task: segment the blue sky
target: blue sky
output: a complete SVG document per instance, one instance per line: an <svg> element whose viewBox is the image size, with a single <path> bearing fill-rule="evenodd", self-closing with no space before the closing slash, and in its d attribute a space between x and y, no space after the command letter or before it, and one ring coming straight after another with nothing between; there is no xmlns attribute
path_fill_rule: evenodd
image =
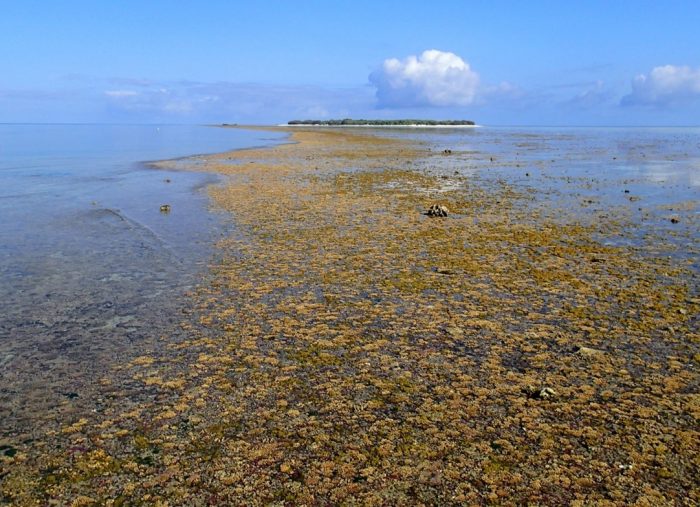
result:
<svg viewBox="0 0 700 507"><path fill-rule="evenodd" d="M199 123L203 122L276 123L298 118L364 117L375 118L467 118L483 124L520 125L696 125L700 123L700 2L696 1L421 1L289 1L247 2L219 1L19 1L0 0L0 122L76 122Z"/></svg>

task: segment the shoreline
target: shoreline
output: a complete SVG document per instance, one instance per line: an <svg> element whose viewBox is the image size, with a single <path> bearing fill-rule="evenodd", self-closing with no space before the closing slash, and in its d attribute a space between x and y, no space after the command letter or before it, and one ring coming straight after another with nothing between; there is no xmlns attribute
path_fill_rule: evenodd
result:
<svg viewBox="0 0 700 507"><path fill-rule="evenodd" d="M280 124L274 126L279 127L298 128L302 127L311 128L336 128L340 129L351 128L378 129L462 129L481 128L484 126L478 124L470 125L422 125L418 124L412 125L410 124L402 125L320 125L288 124Z"/></svg>
<svg viewBox="0 0 700 507"><path fill-rule="evenodd" d="M344 131L308 128L290 132L290 143L194 158L192 169L226 175L225 184L208 188L215 205L230 214L239 232L218 242L221 259L191 295L180 327L187 338L124 365L120 374L153 395L151 402L128 402L120 398L93 419L75 422L55 436L66 446L12 462L1 487L8 498L30 498L47 485L41 471L51 462L51 496L68 501L85 494L98 503L108 498L186 503L202 496L246 504L388 503L479 504L488 502L589 503L610 499L617 505L696 498L693 457L697 453L696 398L686 393L696 383L697 326L692 319L693 279L685 267L659 256L643 257L627 246L606 246L594 235L615 238L628 223L578 224L565 212L558 222L529 209L527 189L496 177L454 174L454 168L471 154L448 157L420 143ZM448 218L430 218L423 213L434 203L448 205ZM85 448L66 457L63 448Z"/></svg>

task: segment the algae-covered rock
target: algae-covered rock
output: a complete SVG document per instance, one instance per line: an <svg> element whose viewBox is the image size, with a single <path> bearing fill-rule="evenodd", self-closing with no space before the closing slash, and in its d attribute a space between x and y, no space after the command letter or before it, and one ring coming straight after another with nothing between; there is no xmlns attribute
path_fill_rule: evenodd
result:
<svg viewBox="0 0 700 507"><path fill-rule="evenodd" d="M448 217L449 209L443 205L433 204L428 208L427 215L433 217Z"/></svg>
<svg viewBox="0 0 700 507"><path fill-rule="evenodd" d="M550 387L538 387L531 385L529 385L522 390L529 398L534 399L538 399L543 400L552 398L556 397L558 393L554 389Z"/></svg>

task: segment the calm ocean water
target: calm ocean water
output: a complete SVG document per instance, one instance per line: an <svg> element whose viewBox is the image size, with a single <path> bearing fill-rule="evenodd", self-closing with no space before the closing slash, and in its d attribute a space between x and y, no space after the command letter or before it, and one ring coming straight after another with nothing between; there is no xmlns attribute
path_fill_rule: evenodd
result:
<svg viewBox="0 0 700 507"><path fill-rule="evenodd" d="M697 269L700 210L700 127L646 128L586 127L485 127L472 129L407 130L379 131L381 135L406 136L426 142L434 150L452 149L452 155L426 161L430 171L448 178L456 172L463 175L477 175L480 179L493 182L505 181L521 194L529 196L525 203L535 213L550 220L593 224L610 220L624 221L632 226L613 241L606 237L605 243L644 248L648 251L662 248L671 255L688 259Z"/></svg>
<svg viewBox="0 0 700 507"><path fill-rule="evenodd" d="M591 178L599 181L623 179L631 183L636 190L656 199L698 198L700 189L700 127L487 127L483 128L405 131L397 130L393 135L417 138L434 145L434 149L451 149L466 152L469 156L467 162L459 166L460 171L480 170L483 175L491 174L517 180L527 173L531 176L547 174L554 177ZM596 194L605 193L612 189L602 186L596 189Z"/></svg>
<svg viewBox="0 0 700 507"><path fill-rule="evenodd" d="M209 153L268 143L264 138L274 138L275 134L197 126L35 125L0 125L0 261L0 265L31 257L60 253L63 248L82 250L81 243L85 238L81 231L95 221L113 213L143 234L151 235L166 248L188 248L199 240L204 228L200 221L212 221L210 216L196 211L202 207L202 196L191 199L192 190L212 181L213 177L187 173L167 173L146 167L142 162L167 159L202 153ZM158 211L162 201L172 204L172 216L165 216Z"/></svg>

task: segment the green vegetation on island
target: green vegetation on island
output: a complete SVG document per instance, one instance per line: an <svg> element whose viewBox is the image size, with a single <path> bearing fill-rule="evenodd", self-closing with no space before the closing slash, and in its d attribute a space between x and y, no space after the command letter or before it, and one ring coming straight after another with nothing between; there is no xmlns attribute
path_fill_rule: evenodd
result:
<svg viewBox="0 0 700 507"><path fill-rule="evenodd" d="M288 125L333 126L471 126L475 125L474 121L468 120L425 120L409 119L387 120L344 119L339 120L293 120L288 122Z"/></svg>

